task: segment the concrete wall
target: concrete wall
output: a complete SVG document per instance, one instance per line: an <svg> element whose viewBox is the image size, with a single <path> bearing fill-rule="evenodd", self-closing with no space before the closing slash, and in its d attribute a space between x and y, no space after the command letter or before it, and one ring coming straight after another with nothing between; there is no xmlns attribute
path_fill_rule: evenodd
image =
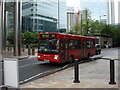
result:
<svg viewBox="0 0 120 90"><path fill-rule="evenodd" d="M100 37L100 46L103 47L104 47L104 37Z"/></svg>

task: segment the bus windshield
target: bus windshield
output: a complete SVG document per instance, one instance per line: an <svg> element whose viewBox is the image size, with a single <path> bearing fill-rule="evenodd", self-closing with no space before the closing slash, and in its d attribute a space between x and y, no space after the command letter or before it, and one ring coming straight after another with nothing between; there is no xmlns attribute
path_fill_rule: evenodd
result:
<svg viewBox="0 0 120 90"><path fill-rule="evenodd" d="M38 51L39 53L52 54L58 54L59 52L59 39L40 39L39 42Z"/></svg>

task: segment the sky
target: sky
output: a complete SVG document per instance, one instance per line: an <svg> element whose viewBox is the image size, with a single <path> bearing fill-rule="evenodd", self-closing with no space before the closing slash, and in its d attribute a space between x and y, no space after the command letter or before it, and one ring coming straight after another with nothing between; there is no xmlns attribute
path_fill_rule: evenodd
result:
<svg viewBox="0 0 120 90"><path fill-rule="evenodd" d="M100 1L102 2L95 1L97 2L86 1L88 2L81 2L80 7L82 9L88 8L91 13L92 18L95 19L100 20L100 16L102 20L103 19L107 18L108 17L104 15L107 15L107 2L103 1L104 2Z"/></svg>
<svg viewBox="0 0 120 90"><path fill-rule="evenodd" d="M67 4L67 6L74 6L76 11L77 11L78 8L80 8L80 0L66 0Z"/></svg>
<svg viewBox="0 0 120 90"><path fill-rule="evenodd" d="M76 9L80 8L80 10L82 10L86 8L88 8L91 13L92 19L94 19L99 20L101 15L101 19L104 19L108 17L105 16L103 16L107 14L107 4L106 0L67 0L67 6L74 6L76 11L78 10Z"/></svg>

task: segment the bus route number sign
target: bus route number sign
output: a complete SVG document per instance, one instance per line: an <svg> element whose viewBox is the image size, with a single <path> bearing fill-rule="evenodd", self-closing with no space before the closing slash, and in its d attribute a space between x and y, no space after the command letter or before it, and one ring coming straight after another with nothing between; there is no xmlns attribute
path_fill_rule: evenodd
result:
<svg viewBox="0 0 120 90"><path fill-rule="evenodd" d="M41 34L40 37L45 38L52 38L56 37L56 34Z"/></svg>

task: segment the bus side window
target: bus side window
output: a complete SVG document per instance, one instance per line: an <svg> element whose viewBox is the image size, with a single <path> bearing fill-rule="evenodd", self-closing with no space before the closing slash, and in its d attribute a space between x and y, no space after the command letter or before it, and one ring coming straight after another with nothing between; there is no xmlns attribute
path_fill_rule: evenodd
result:
<svg viewBox="0 0 120 90"><path fill-rule="evenodd" d="M65 46L66 50L68 48L68 44L66 42Z"/></svg>
<svg viewBox="0 0 120 90"><path fill-rule="evenodd" d="M80 40L75 40L75 41L74 45L75 49L80 49Z"/></svg>
<svg viewBox="0 0 120 90"><path fill-rule="evenodd" d="M70 39L72 40L69 40L69 47L70 51L72 49L74 49L74 40Z"/></svg>
<svg viewBox="0 0 120 90"><path fill-rule="evenodd" d="M94 48L95 46L94 42L95 43L96 42L92 41L91 42L91 48Z"/></svg>
<svg viewBox="0 0 120 90"><path fill-rule="evenodd" d="M63 40L60 40L60 47L63 47Z"/></svg>
<svg viewBox="0 0 120 90"><path fill-rule="evenodd" d="M83 41L83 43L82 47L85 48L87 47L86 42L87 41Z"/></svg>
<svg viewBox="0 0 120 90"><path fill-rule="evenodd" d="M91 42L90 41L86 41L86 44L87 48L91 48Z"/></svg>
<svg viewBox="0 0 120 90"><path fill-rule="evenodd" d="M56 43L56 48L59 49L59 40L57 40Z"/></svg>

